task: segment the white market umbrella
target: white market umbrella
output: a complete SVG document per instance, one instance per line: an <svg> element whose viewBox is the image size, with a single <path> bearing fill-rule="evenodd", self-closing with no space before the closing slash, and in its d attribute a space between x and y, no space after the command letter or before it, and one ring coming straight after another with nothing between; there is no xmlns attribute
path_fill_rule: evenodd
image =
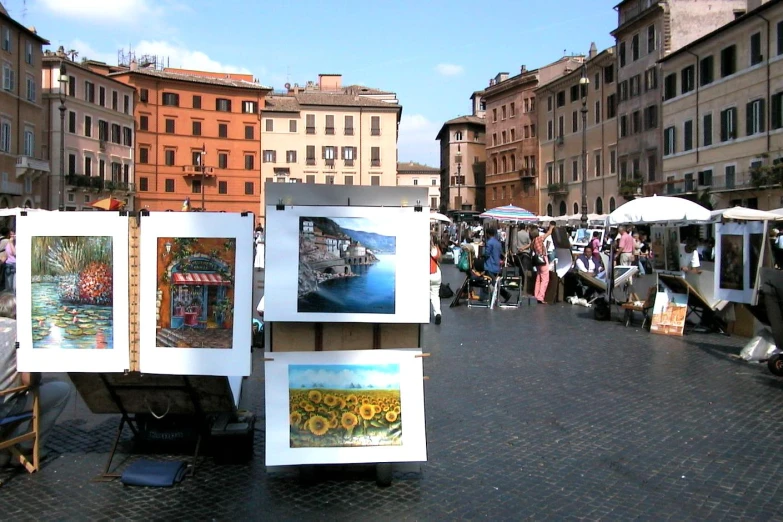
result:
<svg viewBox="0 0 783 522"><path fill-rule="evenodd" d="M507 206L498 207L488 210L479 215L481 219L493 219L498 221L511 222L534 222L537 220L537 216L528 210L512 205L505 205Z"/></svg>
<svg viewBox="0 0 783 522"><path fill-rule="evenodd" d="M453 222L452 221L451 219L441 213L437 212L431 212L430 215L430 221L439 221L449 223Z"/></svg>
<svg viewBox="0 0 783 522"><path fill-rule="evenodd" d="M708 223L711 218L710 211L703 206L683 198L662 196L651 196L653 197L638 198L630 201L619 207L606 218L606 226L612 226L626 224L687 224Z"/></svg>
<svg viewBox="0 0 783 522"><path fill-rule="evenodd" d="M721 219L743 221L770 221L783 220L783 215L779 214L774 211L765 211L737 206L733 207L734 208L717 210L711 212L712 219L719 222Z"/></svg>

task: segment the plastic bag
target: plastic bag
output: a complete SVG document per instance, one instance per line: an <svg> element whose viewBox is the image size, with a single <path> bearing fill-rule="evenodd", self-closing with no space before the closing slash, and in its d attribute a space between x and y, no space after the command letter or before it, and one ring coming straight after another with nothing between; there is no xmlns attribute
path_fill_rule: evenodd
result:
<svg viewBox="0 0 783 522"><path fill-rule="evenodd" d="M746 361L757 362L763 361L767 359L772 355L778 351L771 332L766 328L761 331L760 335L753 337L743 348L740 353L740 357Z"/></svg>

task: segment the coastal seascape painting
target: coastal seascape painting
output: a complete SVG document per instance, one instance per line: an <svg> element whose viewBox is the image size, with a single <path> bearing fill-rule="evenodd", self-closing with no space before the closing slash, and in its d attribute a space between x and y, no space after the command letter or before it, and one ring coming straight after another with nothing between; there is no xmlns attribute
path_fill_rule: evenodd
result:
<svg viewBox="0 0 783 522"><path fill-rule="evenodd" d="M113 349L113 264L112 237L74 236L33 236L31 244L31 276L32 312L31 316L33 348L88 349Z"/></svg>
<svg viewBox="0 0 783 522"><path fill-rule="evenodd" d="M299 217L299 280L297 310L301 313L362 313L395 314L396 237L388 233L385 221L359 218Z"/></svg>

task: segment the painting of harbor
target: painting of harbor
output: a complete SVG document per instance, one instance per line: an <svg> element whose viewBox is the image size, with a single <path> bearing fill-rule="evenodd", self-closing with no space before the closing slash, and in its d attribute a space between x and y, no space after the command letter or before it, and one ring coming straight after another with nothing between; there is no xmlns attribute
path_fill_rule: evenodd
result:
<svg viewBox="0 0 783 522"><path fill-rule="evenodd" d="M395 298L396 270L396 236L390 231L394 224L389 224L387 220L352 217L345 218L327 217L299 217L299 253L297 310L301 313L395 314Z"/></svg>
<svg viewBox="0 0 783 522"><path fill-rule="evenodd" d="M234 293L236 246L236 238L194 238L158 237L157 242L157 255L158 281L156 297L156 311L157 325L156 346L182 348L210 348L231 349L233 344Z"/></svg>
<svg viewBox="0 0 783 522"><path fill-rule="evenodd" d="M113 274L112 237L73 236L33 236L31 243L31 284L33 348L84 349L113 349Z"/></svg>

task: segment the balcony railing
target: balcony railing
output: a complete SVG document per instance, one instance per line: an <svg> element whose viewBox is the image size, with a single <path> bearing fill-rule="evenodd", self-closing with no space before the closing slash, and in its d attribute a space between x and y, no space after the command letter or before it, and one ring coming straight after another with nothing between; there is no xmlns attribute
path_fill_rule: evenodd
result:
<svg viewBox="0 0 783 522"><path fill-rule="evenodd" d="M563 183L552 183L547 186L548 193L552 196L563 195L568 194L568 188L567 184Z"/></svg>
<svg viewBox="0 0 783 522"><path fill-rule="evenodd" d="M135 192L135 184L129 182L105 180L97 176L91 176L76 174L68 174L66 177L66 184L76 189L87 191L99 192L103 191L116 192L125 192L130 193Z"/></svg>
<svg viewBox="0 0 783 522"><path fill-rule="evenodd" d="M525 167L521 169L520 168L519 174L520 172L520 177L525 178L535 177L536 175L536 169L532 167Z"/></svg>
<svg viewBox="0 0 783 522"><path fill-rule="evenodd" d="M354 160L352 159L345 159L344 161L345 165L350 167L354 166Z"/></svg>
<svg viewBox="0 0 783 522"><path fill-rule="evenodd" d="M380 167L380 160L378 159L372 159L371 162L371 167Z"/></svg>
<svg viewBox="0 0 783 522"><path fill-rule="evenodd" d="M184 176L204 177L210 177L214 176L214 168L207 166L203 167L199 165L187 165L182 167L182 171Z"/></svg>
<svg viewBox="0 0 783 522"><path fill-rule="evenodd" d="M17 158L16 165L16 176L20 177L27 174L36 177L44 173L48 173L50 170L50 165L48 161L41 160L26 156L21 156Z"/></svg>

